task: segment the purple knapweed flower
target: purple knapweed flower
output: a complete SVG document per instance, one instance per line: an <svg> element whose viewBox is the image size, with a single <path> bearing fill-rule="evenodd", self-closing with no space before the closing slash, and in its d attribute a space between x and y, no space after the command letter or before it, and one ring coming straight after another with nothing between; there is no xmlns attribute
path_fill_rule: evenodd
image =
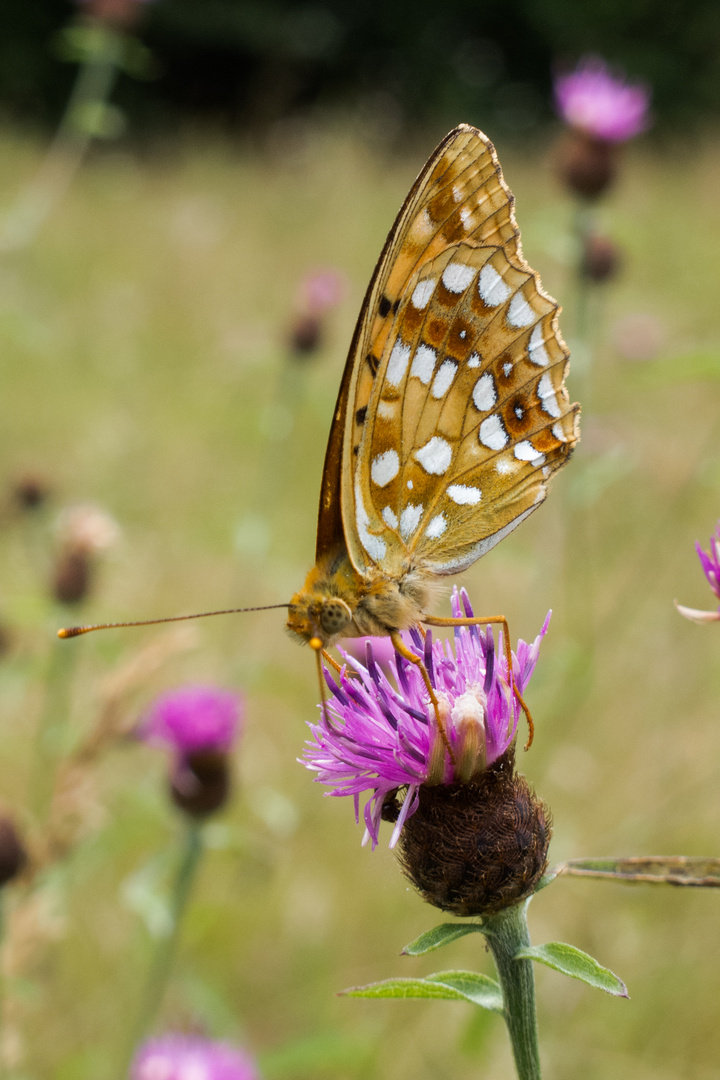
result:
<svg viewBox="0 0 720 1080"><path fill-rule="evenodd" d="M236 694L211 686L186 686L163 695L155 701L139 730L140 737L149 743L163 744L174 750L174 759L169 777L171 798L179 809L194 818L203 819L221 809L227 801L231 786L231 772L228 754L237 735L241 720L241 698Z"/></svg>
<svg viewBox="0 0 720 1080"><path fill-rule="evenodd" d="M254 1061L247 1053L225 1042L211 1040L197 1035L167 1034L146 1041L135 1054L130 1071L130 1080L259 1080L259 1074Z"/></svg>
<svg viewBox="0 0 720 1080"><path fill-rule="evenodd" d="M707 553L696 542L696 550L702 567L711 589L719 602L717 610L713 611L707 611L690 608L676 603L677 610L687 618L700 623L720 620L720 522L719 520L714 534L710 540L710 549Z"/></svg>
<svg viewBox="0 0 720 1080"><path fill-rule="evenodd" d="M166 745L182 756L198 753L228 753L238 733L241 721L242 702L238 694L212 686L188 685L163 694L154 702L141 726L140 735L146 742Z"/></svg>
<svg viewBox="0 0 720 1080"><path fill-rule="evenodd" d="M346 276L340 271L334 268L320 268L308 272L302 279L299 286L297 297L297 306L300 311L317 316L323 316L339 304L347 291L348 285Z"/></svg>
<svg viewBox="0 0 720 1080"><path fill-rule="evenodd" d="M574 72L556 77L554 84L554 95L557 112L568 125L593 137L611 143L627 141L647 128L650 90L642 84L630 84L624 78L615 76L601 58L591 56L582 58Z"/></svg>
<svg viewBox="0 0 720 1080"><path fill-rule="evenodd" d="M309 724L313 737L304 753L303 763L318 774L317 781L330 786L330 796L352 795L358 820L361 795L370 794L363 811L366 831L363 843L369 838L375 848L385 801L402 788L407 788L389 845L395 846L405 822L417 810L419 787L469 782L501 757L514 741L521 709L509 683L503 648L496 653L491 628L484 632L477 627L455 627L454 652L450 642L433 641L429 630L424 641L418 631L411 631L408 643L423 658L436 694L452 758L447 752L421 674L416 667L397 654L388 664L395 686L376 662L371 644L367 645L366 665L342 653L355 678L343 671L338 684L326 670L325 677L332 694L318 724ZM513 654L513 679L522 694L537 663L540 644L549 624L549 613L534 643L518 642L517 654ZM451 603L454 618L473 615L465 590L454 590Z"/></svg>

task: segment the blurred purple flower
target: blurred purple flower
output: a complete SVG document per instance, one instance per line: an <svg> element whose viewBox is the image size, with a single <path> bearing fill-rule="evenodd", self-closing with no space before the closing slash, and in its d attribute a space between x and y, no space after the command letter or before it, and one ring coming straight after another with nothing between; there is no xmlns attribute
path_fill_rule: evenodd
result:
<svg viewBox="0 0 720 1080"><path fill-rule="evenodd" d="M213 686L189 685L163 694L155 701L141 725L140 736L149 743L168 745L176 750L181 757L198 753L228 753L241 725L242 702L239 695Z"/></svg>
<svg viewBox="0 0 720 1080"><path fill-rule="evenodd" d="M333 268L322 268L308 272L302 279L299 286L296 306L301 312L316 316L322 316L340 303L347 290L347 279L341 271Z"/></svg>
<svg viewBox="0 0 720 1080"><path fill-rule="evenodd" d="M405 821L416 811L420 786L468 782L501 757L513 742L521 709L509 685L502 647L495 653L492 629L485 632L476 627L456 627L454 653L450 642L433 641L429 630L424 641L418 631L411 631L408 643L424 660L439 702L440 711L454 760L447 753L419 670L396 653L389 665L397 690L374 660L372 645L367 648L367 667L343 652L348 665L359 677L340 676L339 686L326 670L325 677L333 696L318 724L309 724L313 737L304 753L303 763L318 774L317 781L331 786L330 796L353 795L357 820L361 794L370 793L363 812L366 829L363 844L370 838L375 848L384 804L400 788L408 788L389 845L395 846ZM521 694L532 675L549 621L549 613L538 636L531 645L520 640L513 661L513 677ZM473 616L466 590L454 590L451 602L453 617Z"/></svg>
<svg viewBox="0 0 720 1080"><path fill-rule="evenodd" d="M259 1074L254 1061L248 1054L226 1042L215 1041L196 1035L169 1034L147 1040L137 1052L131 1066L130 1080L259 1080Z"/></svg>
<svg viewBox="0 0 720 1080"><path fill-rule="evenodd" d="M613 143L629 140L647 128L650 90L642 84L630 84L621 77L615 77L601 57L584 57L573 72L557 77L553 86L557 112L568 125L598 139Z"/></svg>
<svg viewBox="0 0 720 1080"><path fill-rule="evenodd" d="M696 549L702 567L711 589L718 600L720 602L720 522L719 520L714 534L710 540L710 550L706 553L697 542ZM707 611L689 608L676 603L677 610L687 618L700 623L720 620L720 603L716 611Z"/></svg>

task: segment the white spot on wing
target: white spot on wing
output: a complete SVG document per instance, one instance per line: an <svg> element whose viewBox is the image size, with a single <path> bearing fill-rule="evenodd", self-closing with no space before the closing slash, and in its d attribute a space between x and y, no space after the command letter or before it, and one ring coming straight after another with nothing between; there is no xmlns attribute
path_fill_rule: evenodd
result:
<svg viewBox="0 0 720 1080"><path fill-rule="evenodd" d="M508 436L498 415L494 414L485 419L480 426L479 433L479 440L483 445L492 450L501 450L507 445Z"/></svg>
<svg viewBox="0 0 720 1080"><path fill-rule="evenodd" d="M416 351L410 371L410 375L416 377L426 386L429 384L433 374L436 357L436 352L431 348L425 345L420 345Z"/></svg>
<svg viewBox="0 0 720 1080"><path fill-rule="evenodd" d="M409 504L403 511L400 518L400 532L402 539L407 540L414 533L417 528L425 508L421 505L417 505Z"/></svg>
<svg viewBox="0 0 720 1080"><path fill-rule="evenodd" d="M447 527L447 521L443 513L441 513L432 518L425 531L427 537L431 539L437 538L445 532Z"/></svg>
<svg viewBox="0 0 720 1080"><path fill-rule="evenodd" d="M567 442L568 440L562 427L561 423L557 423L553 425L552 430L553 435L561 442Z"/></svg>
<svg viewBox="0 0 720 1080"><path fill-rule="evenodd" d="M446 267L442 275L442 281L446 289L451 292L458 294L464 292L472 280L475 274L474 268L457 262L451 262Z"/></svg>
<svg viewBox="0 0 720 1080"><path fill-rule="evenodd" d="M433 383L431 393L437 399L442 398L451 386L458 369L458 365L450 360L445 360L441 365L436 374Z"/></svg>
<svg viewBox="0 0 720 1080"><path fill-rule="evenodd" d="M472 393L473 402L479 411L487 411L493 407L497 400L497 393L492 375L488 371L478 379Z"/></svg>
<svg viewBox="0 0 720 1080"><path fill-rule="evenodd" d="M531 362L539 366L546 366L549 362L549 357L545 347L542 324L538 323L533 330L531 334L528 346L528 356Z"/></svg>
<svg viewBox="0 0 720 1080"><path fill-rule="evenodd" d="M482 495L479 488L469 485L456 484L448 487L447 492L448 496L458 505L474 505L480 502Z"/></svg>
<svg viewBox="0 0 720 1080"><path fill-rule="evenodd" d="M481 362L479 355L476 353L472 353L467 362L469 368L476 368L480 366Z"/></svg>
<svg viewBox="0 0 720 1080"><path fill-rule="evenodd" d="M397 403L381 399L378 404L377 410L377 414L381 419L389 420L393 418L395 414L397 406Z"/></svg>
<svg viewBox="0 0 720 1080"><path fill-rule="evenodd" d="M513 363L508 361L503 364L503 373L507 379L512 371L513 367Z"/></svg>
<svg viewBox="0 0 720 1080"><path fill-rule="evenodd" d="M501 457L496 462L495 466L497 474L506 475L513 473L517 468L516 463L507 457Z"/></svg>
<svg viewBox="0 0 720 1080"><path fill-rule="evenodd" d="M361 543L367 553L375 562L379 562L386 556L386 545L382 537L372 534L368 529L369 517L363 503L360 482L355 481L355 509L356 523Z"/></svg>
<svg viewBox="0 0 720 1080"><path fill-rule="evenodd" d="M399 457L395 450L391 449L376 456L371 465L371 476L374 483L379 487L384 487L396 477L399 471Z"/></svg>
<svg viewBox="0 0 720 1080"><path fill-rule="evenodd" d="M452 447L446 440L438 436L433 436L428 443L416 452L415 457L427 473L434 475L443 475L452 461Z"/></svg>
<svg viewBox="0 0 720 1080"><path fill-rule="evenodd" d="M481 298L488 307L495 307L505 302L510 295L511 289L503 280L499 273L490 265L486 263L480 272L478 280L478 291Z"/></svg>
<svg viewBox="0 0 720 1080"><path fill-rule="evenodd" d="M463 195L461 188L456 184L452 188L452 194L454 202L458 202L462 201Z"/></svg>
<svg viewBox="0 0 720 1080"><path fill-rule="evenodd" d="M469 207L464 207L460 209L460 217L463 225L466 231L469 231L472 225L473 214Z"/></svg>
<svg viewBox="0 0 720 1080"><path fill-rule="evenodd" d="M549 372L545 372L540 379L538 386L538 395L543 411L554 418L561 416L561 410L558 403L555 390Z"/></svg>
<svg viewBox="0 0 720 1080"><path fill-rule="evenodd" d="M510 326L517 327L525 327L530 325L535 321L536 316L532 308L521 292L517 292L513 297L510 303L507 314L507 321Z"/></svg>
<svg viewBox="0 0 720 1080"><path fill-rule="evenodd" d="M398 520L394 511L387 505L382 512L382 518L390 528L397 529L398 525Z"/></svg>
<svg viewBox="0 0 720 1080"><path fill-rule="evenodd" d="M418 310L423 310L427 305L435 288L436 278L427 278L417 284L411 296L411 304Z"/></svg>
<svg viewBox="0 0 720 1080"><path fill-rule="evenodd" d="M408 480L407 482L407 486L408 490L412 490L413 488L413 482L412 480Z"/></svg>
<svg viewBox="0 0 720 1080"><path fill-rule="evenodd" d="M410 357L411 348L398 339L393 347L388 364L386 372L386 380L392 387L397 387L403 379L406 372Z"/></svg>
<svg viewBox="0 0 720 1080"><path fill-rule="evenodd" d="M531 462L535 465L539 465L543 463L545 459L544 455L539 451L527 440L523 440L515 445L514 450L515 457L520 461L527 461Z"/></svg>

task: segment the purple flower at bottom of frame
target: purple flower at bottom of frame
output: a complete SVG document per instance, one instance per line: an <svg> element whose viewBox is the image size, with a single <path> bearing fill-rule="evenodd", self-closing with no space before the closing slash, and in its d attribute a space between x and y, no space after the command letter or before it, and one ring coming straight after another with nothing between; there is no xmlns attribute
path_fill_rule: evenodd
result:
<svg viewBox="0 0 720 1080"><path fill-rule="evenodd" d="M130 1080L259 1080L259 1074L254 1061L247 1053L225 1042L211 1040L197 1035L167 1034L146 1041L137 1052L131 1065Z"/></svg>
<svg viewBox="0 0 720 1080"><path fill-rule="evenodd" d="M364 841L376 846L385 801L402 788L407 789L389 845L395 846L405 821L416 811L420 786L469 782L506 752L515 738L521 708L510 686L502 641L496 653L492 629L464 626L455 628L454 650L450 642L433 641L429 630L424 641L418 631L411 631L406 640L415 653L422 657L438 700L440 716L453 755L448 754L419 668L397 654L388 664L392 681L376 661L371 643L367 645L365 665L343 652L347 665L337 683L326 669L324 675L332 696L317 724L309 724L312 735L301 762L317 773L317 781L331 787L330 796L352 796L358 820L361 795L368 794L363 813L366 830ZM521 695L530 680L550 618L550 612L532 645L520 640L513 661L513 679ZM454 589L451 602L453 617L473 617L466 591ZM347 667L355 673L349 678Z"/></svg>
<svg viewBox="0 0 720 1080"><path fill-rule="evenodd" d="M706 553L697 542L696 549L701 565L712 591L716 597L720 601L720 521L718 521L715 531L710 540L710 550ZM716 611L704 611L683 606L676 602L676 607L681 614L692 621L701 622L720 621L720 603Z"/></svg>
<svg viewBox="0 0 720 1080"><path fill-rule="evenodd" d="M163 694L154 702L141 725L140 735L143 740L153 744L163 744L175 749L181 757L201 752L228 753L238 733L241 725L242 701L238 694L208 685L188 685Z"/></svg>
<svg viewBox="0 0 720 1080"><path fill-rule="evenodd" d="M624 78L614 76L602 58L590 56L582 59L574 71L556 78L554 84L555 109L568 125L598 139L613 143L627 141L647 128L650 91L643 84L629 84Z"/></svg>

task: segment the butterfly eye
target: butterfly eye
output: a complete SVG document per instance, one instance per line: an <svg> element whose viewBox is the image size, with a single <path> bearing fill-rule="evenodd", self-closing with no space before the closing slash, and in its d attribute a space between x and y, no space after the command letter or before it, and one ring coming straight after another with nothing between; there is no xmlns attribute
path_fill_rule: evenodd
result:
<svg viewBox="0 0 720 1080"><path fill-rule="evenodd" d="M348 605L340 599L337 598L324 602L320 617L321 626L324 633L328 635L335 635L341 632L352 619L352 612Z"/></svg>

